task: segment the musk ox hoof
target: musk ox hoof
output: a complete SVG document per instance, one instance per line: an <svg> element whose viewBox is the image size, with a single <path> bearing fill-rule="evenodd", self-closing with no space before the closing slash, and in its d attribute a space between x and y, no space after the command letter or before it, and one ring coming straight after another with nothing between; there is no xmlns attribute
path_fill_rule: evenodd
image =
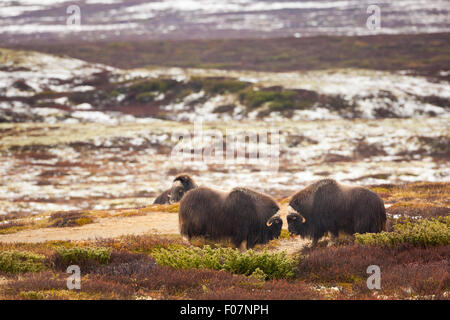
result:
<svg viewBox="0 0 450 320"><path fill-rule="evenodd" d="M239 246L239 248L238 248L240 252L244 252L247 251L247 241L243 241Z"/></svg>

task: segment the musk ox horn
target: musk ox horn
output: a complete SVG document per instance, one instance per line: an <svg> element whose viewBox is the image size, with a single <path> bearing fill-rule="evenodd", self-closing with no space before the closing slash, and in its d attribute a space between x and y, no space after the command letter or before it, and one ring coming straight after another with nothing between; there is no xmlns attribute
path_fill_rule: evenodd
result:
<svg viewBox="0 0 450 320"><path fill-rule="evenodd" d="M281 219L279 216L275 216L277 217L273 217L268 220L266 224L268 227L272 226L272 225L276 220L276 223L279 223Z"/></svg>
<svg viewBox="0 0 450 320"><path fill-rule="evenodd" d="M303 223L307 222L306 221L305 217L304 217L300 214L296 212L294 213L292 213L289 215L293 217L293 219L301 218L301 222Z"/></svg>
<svg viewBox="0 0 450 320"><path fill-rule="evenodd" d="M306 219L295 209L290 205L289 204L288 211L288 212L292 212L288 215L291 215L296 218L299 217L303 218L302 219L302 223L305 223L306 221Z"/></svg>

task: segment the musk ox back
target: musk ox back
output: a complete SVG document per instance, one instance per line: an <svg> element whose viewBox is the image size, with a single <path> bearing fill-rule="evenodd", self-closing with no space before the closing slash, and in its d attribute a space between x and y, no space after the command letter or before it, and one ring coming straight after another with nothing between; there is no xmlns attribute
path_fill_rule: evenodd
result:
<svg viewBox="0 0 450 320"><path fill-rule="evenodd" d="M197 187L197 186L192 177L187 174L178 174L172 182L172 185L170 189L166 190L162 193L154 200L153 204L159 204L174 203L179 202L186 192Z"/></svg>
<svg viewBox="0 0 450 320"><path fill-rule="evenodd" d="M293 195L289 204L291 210L287 217L289 230L291 234L298 234L304 237L312 237L314 244L324 235L329 232L336 238L341 231L348 234L361 233L373 233L380 232L385 229L386 221L386 214L384 204L381 198L375 193L365 188L357 186L344 186L331 179L324 179L313 184Z"/></svg>
<svg viewBox="0 0 450 320"><path fill-rule="evenodd" d="M241 247L251 248L256 244L263 244L279 236L281 232L282 222L280 216L273 216L278 212L279 207L275 200L269 196L244 188L236 188L228 193L204 187L199 187L188 192L180 202L179 217L180 234L189 239L193 237L204 237L212 240L231 239L232 243L237 247Z"/></svg>

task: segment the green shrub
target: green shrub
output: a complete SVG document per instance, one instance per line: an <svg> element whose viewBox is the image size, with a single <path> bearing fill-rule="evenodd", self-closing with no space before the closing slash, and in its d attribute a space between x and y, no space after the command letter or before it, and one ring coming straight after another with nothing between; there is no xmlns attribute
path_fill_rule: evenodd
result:
<svg viewBox="0 0 450 320"><path fill-rule="evenodd" d="M102 264L108 264L111 256L111 249L102 247L75 247L71 248L59 247L55 249L57 255L65 262L69 264L80 264L87 261L91 260L96 261Z"/></svg>
<svg viewBox="0 0 450 320"><path fill-rule="evenodd" d="M203 89L205 92L213 94L235 93L248 87L251 85L249 82L240 81L235 79L225 78L207 78L193 77L191 80L191 85L198 91Z"/></svg>
<svg viewBox="0 0 450 320"><path fill-rule="evenodd" d="M45 269L44 263L45 256L36 254L30 252L24 251L4 251L0 253L0 272L12 273L35 272L41 271Z"/></svg>
<svg viewBox="0 0 450 320"><path fill-rule="evenodd" d="M150 80L146 80L137 82L133 84L129 87L130 90L134 92L165 92L171 89L177 85L179 83L175 80L169 79L152 79Z"/></svg>
<svg viewBox="0 0 450 320"><path fill-rule="evenodd" d="M156 95L154 92L144 92L142 93L141 93L136 96L136 100L141 103L144 103L153 101Z"/></svg>
<svg viewBox="0 0 450 320"><path fill-rule="evenodd" d="M279 101L280 93L276 91L270 91L264 90L254 91L253 89L249 89L242 92L241 92L239 97L242 103L245 105L250 108L255 108L259 107L265 103L268 102L276 102L278 99Z"/></svg>
<svg viewBox="0 0 450 320"><path fill-rule="evenodd" d="M205 268L217 270L224 270L236 274L251 275L255 273L259 275L264 274L267 279L274 278L291 278L294 274L295 259L287 257L284 252L278 253L270 253L266 251L262 253L250 250L244 253L232 248L222 248L212 249L209 245L202 248L192 247L193 248L179 247L157 248L151 253L158 264L168 266L179 269L201 269Z"/></svg>
<svg viewBox="0 0 450 320"><path fill-rule="evenodd" d="M416 221L409 219L407 219L403 222L395 224L392 232L388 232L361 234L356 234L356 242L366 245L375 245L392 247L398 244L409 244L415 246L421 246L423 247L439 245L450 245L450 216L433 219L424 219Z"/></svg>
<svg viewBox="0 0 450 320"><path fill-rule="evenodd" d="M288 90L275 88L273 89L263 89L256 91L251 88L240 91L239 100L250 109L255 109L267 103L269 113L273 111L282 112L292 110L302 110L310 108L318 102L319 96L315 92L304 90Z"/></svg>

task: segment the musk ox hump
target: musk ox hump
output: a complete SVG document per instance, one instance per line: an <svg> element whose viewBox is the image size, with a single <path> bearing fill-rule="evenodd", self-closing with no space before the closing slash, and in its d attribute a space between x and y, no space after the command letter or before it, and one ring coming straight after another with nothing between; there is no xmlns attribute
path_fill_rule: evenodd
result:
<svg viewBox="0 0 450 320"><path fill-rule="evenodd" d="M245 188L234 188L227 196L224 202L224 212L228 218L233 219L233 223L239 223L240 220L249 215L247 213L256 212L256 197L253 191Z"/></svg>
<svg viewBox="0 0 450 320"><path fill-rule="evenodd" d="M229 199L236 199L240 201L244 201L248 203L252 203L252 205L257 213L257 215L266 220L273 216L280 209L277 203L271 196L261 193L260 193L248 188L233 188L229 195Z"/></svg>
<svg viewBox="0 0 450 320"><path fill-rule="evenodd" d="M325 179L319 181L315 187L313 199L313 210L312 215L316 217L320 216L324 223L330 220L336 214L336 210L343 210L345 206L345 196L342 190L340 185L335 181L331 179Z"/></svg>
<svg viewBox="0 0 450 320"><path fill-rule="evenodd" d="M226 218L234 227L233 243L237 244L247 240L247 247L251 248L257 243L265 243L273 237L268 234L270 230L266 224L267 222L279 209L277 203L270 197L246 188L234 188L225 199L223 208Z"/></svg>
<svg viewBox="0 0 450 320"><path fill-rule="evenodd" d="M324 187L330 188L334 187L338 189L339 185L335 180L331 179L322 179L315 182L296 193L291 197L290 206L300 212L300 207L311 207L313 203L314 197L317 191Z"/></svg>

